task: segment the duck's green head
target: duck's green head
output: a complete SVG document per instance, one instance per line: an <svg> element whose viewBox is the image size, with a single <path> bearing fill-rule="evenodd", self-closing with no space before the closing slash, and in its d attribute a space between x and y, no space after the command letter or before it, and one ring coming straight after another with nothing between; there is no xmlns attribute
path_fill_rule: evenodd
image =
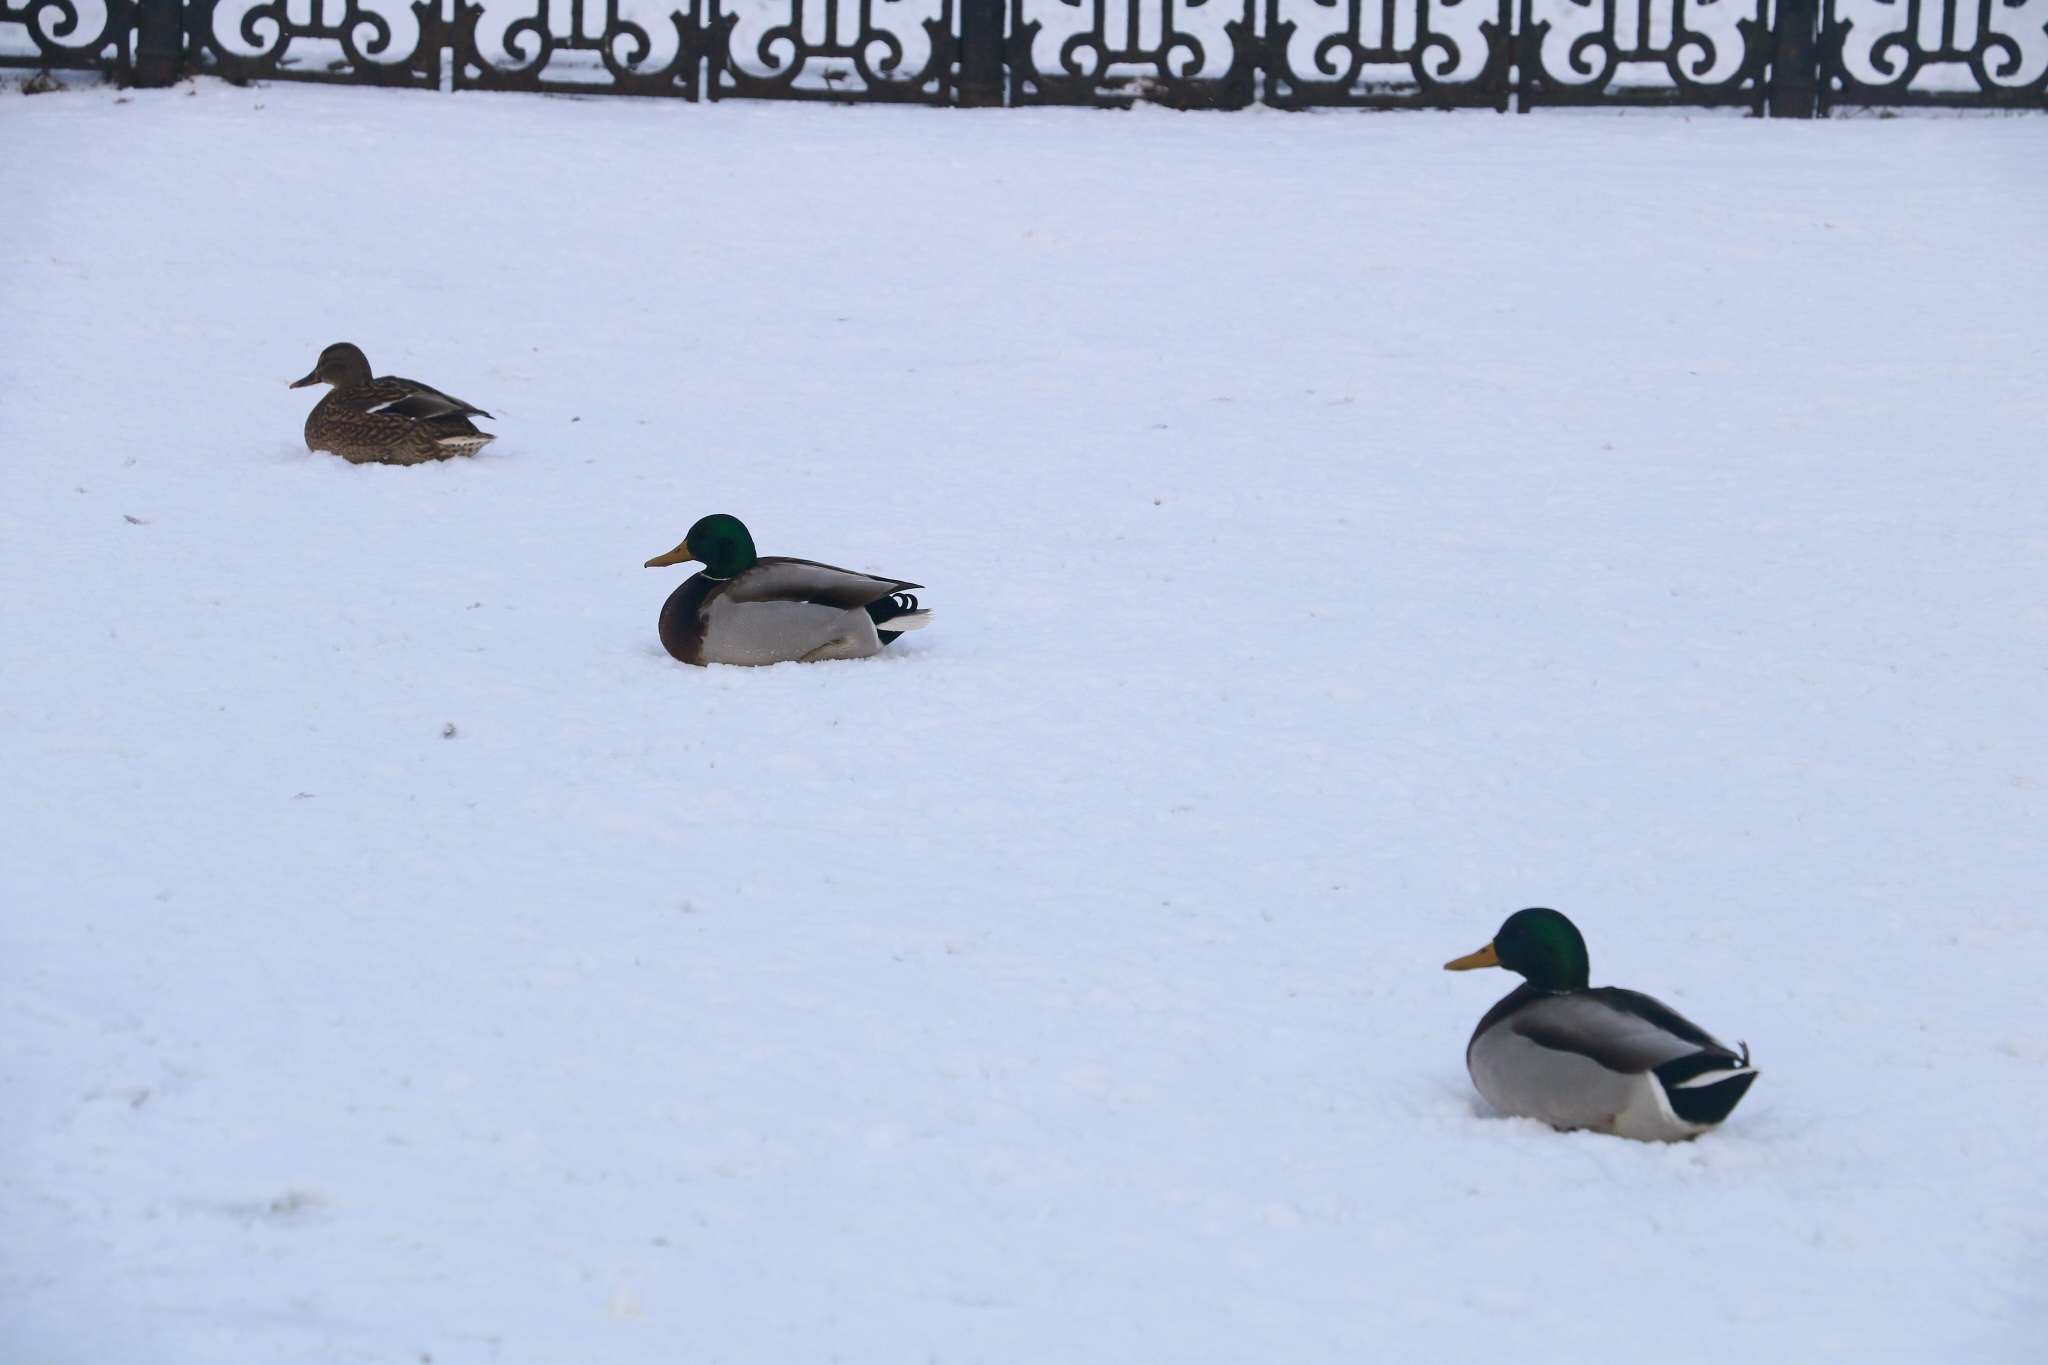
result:
<svg viewBox="0 0 2048 1365"><path fill-rule="evenodd" d="M373 377L371 367L363 352L355 345L348 343L337 343L324 348L314 369L306 376L289 386L295 388L325 383L341 389L369 383Z"/></svg>
<svg viewBox="0 0 2048 1365"><path fill-rule="evenodd" d="M713 514L696 521L681 544L671 551L647 561L645 567L662 567L692 560L704 562L706 574L714 578L731 578L753 565L759 559L750 533L738 519L726 514Z"/></svg>
<svg viewBox="0 0 2048 1365"><path fill-rule="evenodd" d="M1589 960L1583 936L1567 917L1553 909L1531 908L1516 912L1505 921L1491 942L1479 951L1445 964L1446 970L1463 970L1500 966L1524 976L1536 989L1556 992L1587 989L1589 981Z"/></svg>

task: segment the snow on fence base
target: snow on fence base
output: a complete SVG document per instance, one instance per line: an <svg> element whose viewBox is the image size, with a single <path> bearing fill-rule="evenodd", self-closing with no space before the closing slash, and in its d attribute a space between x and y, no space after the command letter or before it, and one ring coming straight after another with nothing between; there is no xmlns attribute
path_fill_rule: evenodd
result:
<svg viewBox="0 0 2048 1365"><path fill-rule="evenodd" d="M2048 110L2048 0L1413 0L916 0L482 0L0 0L0 67L96 70L125 83L164 86L182 74L430 88L978 106L1162 104L1180 108L1534 108L1553 105L1734 107L1779 117L1815 117L1837 107L1909 106Z"/></svg>

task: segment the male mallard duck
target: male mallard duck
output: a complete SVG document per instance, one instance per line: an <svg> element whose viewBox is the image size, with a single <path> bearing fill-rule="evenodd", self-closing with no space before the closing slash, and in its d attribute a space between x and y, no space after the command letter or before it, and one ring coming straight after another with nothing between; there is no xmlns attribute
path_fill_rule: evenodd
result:
<svg viewBox="0 0 2048 1365"><path fill-rule="evenodd" d="M1502 1114L1537 1118L1559 1129L1589 1128L1643 1141L1689 1140L1725 1120L1757 1077L1745 1046L1739 1055L1656 999L1616 987L1588 988L1589 964L1584 938L1567 917L1551 909L1531 907L1510 916L1487 947L1446 964L1447 971L1503 966L1527 979L1483 1016L1467 1048L1468 1069L1479 1092Z"/></svg>
<svg viewBox="0 0 2048 1365"><path fill-rule="evenodd" d="M291 385L294 389L324 382L334 387L311 411L304 430L309 450L334 452L352 463L372 462L407 465L473 454L494 439L467 420L472 416L491 417L487 412L416 381L392 376L374 377L364 353L351 343L328 345L311 373Z"/></svg>
<svg viewBox="0 0 2048 1365"><path fill-rule="evenodd" d="M758 556L748 529L732 515L716 514L699 520L676 549L647 561L646 567L662 567L696 559L707 566L671 593L659 616L659 635L668 652L683 663L753 665L873 656L903 632L924 627L931 616L908 591L922 585L876 577L802 559Z"/></svg>

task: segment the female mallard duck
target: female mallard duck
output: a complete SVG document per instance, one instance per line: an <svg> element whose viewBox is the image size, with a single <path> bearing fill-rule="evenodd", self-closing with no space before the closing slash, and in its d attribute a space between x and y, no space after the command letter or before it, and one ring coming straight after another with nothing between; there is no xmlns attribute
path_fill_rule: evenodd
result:
<svg viewBox="0 0 2048 1365"><path fill-rule="evenodd" d="M676 549L647 561L646 567L662 567L696 559L707 566L670 594L659 616L659 635L668 652L683 663L753 665L873 656L904 632L924 627L931 616L908 590L922 585L876 577L802 559L758 556L748 529L733 516L717 514L699 520Z"/></svg>
<svg viewBox="0 0 2048 1365"><path fill-rule="evenodd" d="M472 416L491 417L487 412L416 381L392 376L374 377L363 351L349 342L327 346L312 372L290 386L296 388L325 383L334 387L311 411L304 430L309 450L332 452L351 462L407 465L473 454L494 439L467 420Z"/></svg>
<svg viewBox="0 0 2048 1365"><path fill-rule="evenodd" d="M1479 1092L1502 1114L1537 1118L1559 1129L1592 1129L1641 1140L1674 1141L1693 1138L1725 1120L1757 1077L1745 1045L1740 1055L1647 994L1612 987L1588 988L1589 960L1581 933L1564 915L1551 909L1530 908L1511 915L1487 947L1446 964L1447 971L1503 966L1527 979L1483 1016L1467 1048L1468 1069Z"/></svg>

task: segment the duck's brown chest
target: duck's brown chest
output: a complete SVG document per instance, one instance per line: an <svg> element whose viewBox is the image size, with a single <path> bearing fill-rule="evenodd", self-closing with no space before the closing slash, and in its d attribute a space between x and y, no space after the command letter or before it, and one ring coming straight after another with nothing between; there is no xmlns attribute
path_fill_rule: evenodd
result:
<svg viewBox="0 0 2048 1365"><path fill-rule="evenodd" d="M700 573L687 580L668 597L660 613L658 627L661 642L669 654L685 663L701 666L705 663L702 652L705 626L703 608L708 595L723 584L723 580L709 579Z"/></svg>
<svg viewBox="0 0 2048 1365"><path fill-rule="evenodd" d="M415 424L403 418L363 410L359 404L349 402L343 390L333 390L314 406L305 423L305 437L309 450L330 452L354 463L372 462L413 463L416 459L404 457L413 453L407 449Z"/></svg>

